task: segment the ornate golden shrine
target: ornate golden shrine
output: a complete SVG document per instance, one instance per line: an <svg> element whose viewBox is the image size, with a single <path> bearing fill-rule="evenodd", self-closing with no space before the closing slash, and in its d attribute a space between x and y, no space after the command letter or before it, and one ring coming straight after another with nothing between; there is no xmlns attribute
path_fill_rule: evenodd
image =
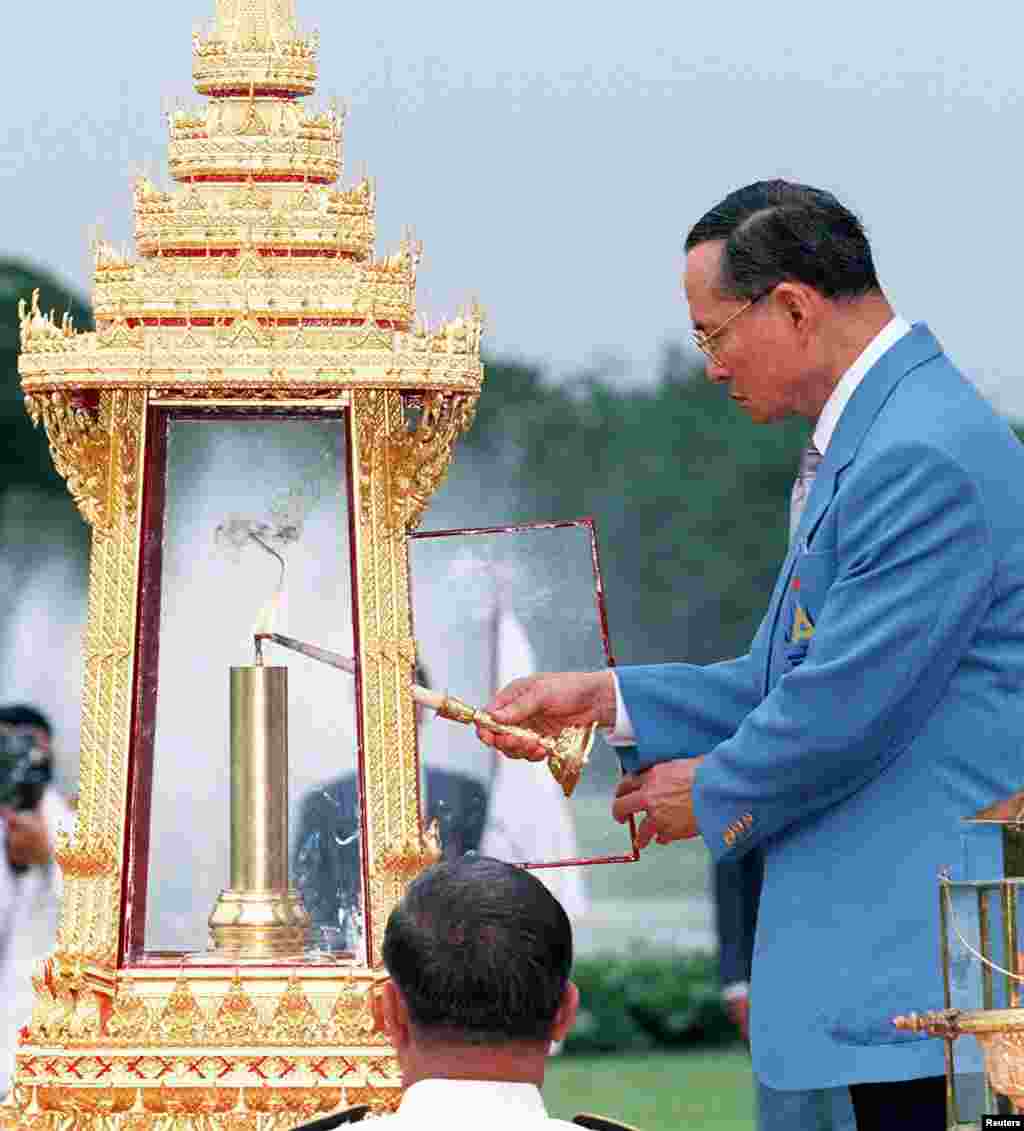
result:
<svg viewBox="0 0 1024 1131"><path fill-rule="evenodd" d="M343 117L335 107L314 114L301 106L317 80L317 37L299 34L292 0L217 0L213 31L193 38L195 86L209 100L203 109L170 113L169 169L179 187L165 193L143 176L135 184L136 260L97 240L93 333L22 303L20 370L28 411L46 429L54 461L92 531L82 724L81 793L75 837L58 844L66 888L56 951L35 975L36 1009L18 1050L15 1084L0 1125L34 1127L278 1129L352 1103L393 1107L399 1096L397 1065L385 1041L372 1031L368 998L387 915L408 879L423 866L411 682L413 659L406 539L447 469L454 441L471 423L482 380L479 306L432 330L415 315L415 282L422 248L408 236L393 255L375 260L375 190L371 181L337 189ZM128 914L138 841L131 822L146 760L146 593L160 582L148 576L146 541L159 514L161 430L177 417L339 419L345 431L363 767L367 934L362 962L203 964L141 961Z"/></svg>

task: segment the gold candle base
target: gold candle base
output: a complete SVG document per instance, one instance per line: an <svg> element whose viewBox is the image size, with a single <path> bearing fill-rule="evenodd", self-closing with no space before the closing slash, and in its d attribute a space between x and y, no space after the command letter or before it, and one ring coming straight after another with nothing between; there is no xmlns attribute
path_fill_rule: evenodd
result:
<svg viewBox="0 0 1024 1131"><path fill-rule="evenodd" d="M304 948L310 919L296 890L258 892L226 889L221 892L209 921L211 950L226 958L274 958L300 955Z"/></svg>
<svg viewBox="0 0 1024 1131"><path fill-rule="evenodd" d="M288 850L287 668L257 665L230 669L231 735L231 886L222 891L209 918L210 948L226 958L275 958L300 955L310 921L297 891L288 886Z"/></svg>

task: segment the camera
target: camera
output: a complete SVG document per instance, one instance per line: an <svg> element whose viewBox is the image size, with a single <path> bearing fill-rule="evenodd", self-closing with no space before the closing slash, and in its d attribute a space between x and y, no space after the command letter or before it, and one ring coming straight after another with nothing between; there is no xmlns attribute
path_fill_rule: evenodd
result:
<svg viewBox="0 0 1024 1131"><path fill-rule="evenodd" d="M53 767L51 756L39 748L34 734L24 729L0 723L0 806L18 811L34 810L39 804L45 789L52 779ZM22 874L28 869L21 865L11 865L16 874Z"/></svg>
<svg viewBox="0 0 1024 1131"><path fill-rule="evenodd" d="M51 756L39 748L34 734L25 730L0 724L0 806L22 811L36 809L45 789L52 779L53 769Z"/></svg>

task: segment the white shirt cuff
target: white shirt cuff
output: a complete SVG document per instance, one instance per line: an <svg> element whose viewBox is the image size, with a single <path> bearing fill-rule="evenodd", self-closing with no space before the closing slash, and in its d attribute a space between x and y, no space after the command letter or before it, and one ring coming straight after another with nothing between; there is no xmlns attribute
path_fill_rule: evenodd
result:
<svg viewBox="0 0 1024 1131"><path fill-rule="evenodd" d="M608 743L613 746L630 746L636 744L636 737L622 694L617 674L612 670L616 699L615 725L606 736Z"/></svg>
<svg viewBox="0 0 1024 1131"><path fill-rule="evenodd" d="M749 982L745 981L738 981L727 984L723 987L721 992L721 996L724 1001L731 1001L743 999L749 996Z"/></svg>

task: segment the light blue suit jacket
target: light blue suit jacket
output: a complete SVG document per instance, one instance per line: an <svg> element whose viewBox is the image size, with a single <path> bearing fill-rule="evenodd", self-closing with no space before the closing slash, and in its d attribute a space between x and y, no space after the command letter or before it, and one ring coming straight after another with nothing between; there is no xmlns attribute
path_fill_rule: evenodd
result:
<svg viewBox="0 0 1024 1131"><path fill-rule="evenodd" d="M678 664L616 669L638 744L622 751L625 769L706 753L696 776L693 805L701 832L715 860L737 857L760 844L766 863L752 973L752 1050L756 1072L772 1088L795 1090L943 1074L943 1042L892 1028L895 1014L942 1006L936 876L944 865L961 872L964 816L1021 788L1024 761L1024 450L1009 428L951 364L926 326L918 324L877 362L854 393L838 422L765 616L746 656L710 666ZM998 842L992 838L980 871L999 875Z"/></svg>

